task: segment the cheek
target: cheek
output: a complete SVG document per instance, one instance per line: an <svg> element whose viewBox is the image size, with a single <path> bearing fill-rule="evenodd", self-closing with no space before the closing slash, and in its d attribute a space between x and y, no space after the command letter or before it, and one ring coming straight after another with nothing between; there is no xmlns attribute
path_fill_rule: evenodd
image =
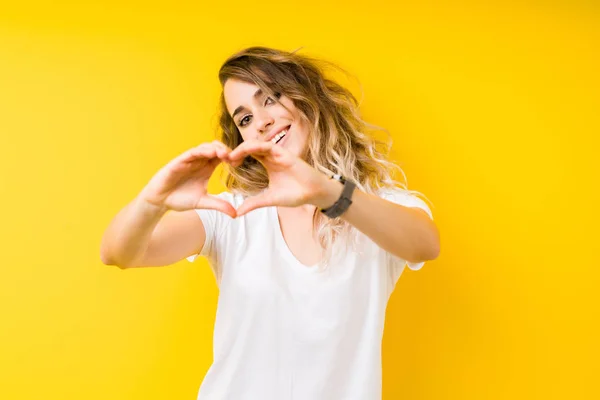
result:
<svg viewBox="0 0 600 400"><path fill-rule="evenodd" d="M306 141L308 139L309 131L308 126L306 121L302 119L298 116L297 120L296 118L298 129L299 127L299 135L302 141Z"/></svg>
<svg viewBox="0 0 600 400"><path fill-rule="evenodd" d="M289 119L290 117L295 119L299 118L299 113L294 103L290 98L284 96L280 99L281 105L280 104L279 107L282 113L282 115L286 115Z"/></svg>
<svg viewBox="0 0 600 400"><path fill-rule="evenodd" d="M242 141L253 140L251 139L256 139L258 138L258 134L252 123L249 123L244 129L240 129L238 128L239 135L241 136L242 140Z"/></svg>

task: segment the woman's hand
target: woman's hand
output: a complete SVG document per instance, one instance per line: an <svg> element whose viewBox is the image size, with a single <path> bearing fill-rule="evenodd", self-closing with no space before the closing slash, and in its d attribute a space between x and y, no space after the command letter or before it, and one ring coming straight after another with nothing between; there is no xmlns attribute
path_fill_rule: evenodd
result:
<svg viewBox="0 0 600 400"><path fill-rule="evenodd" d="M214 209L222 212L234 218L236 217L236 210L228 202L209 195L207 191L208 182L217 165L226 159L231 150L225 145L217 140L209 143L204 143L185 152L171 161L156 173L140 193L140 199L153 206L167 210L183 211L194 209Z"/></svg>
<svg viewBox="0 0 600 400"><path fill-rule="evenodd" d="M253 140L249 140L242 143L228 154L225 160L235 167L240 165L246 156L251 156L258 160L266 169L269 179L269 185L267 189L258 195L247 198L237 209L237 216L241 216L257 208L270 206L294 207L306 204L312 204L320 208L326 208L334 204L343 190L343 186L338 182L330 179L325 175L316 170L304 161L279 145L268 142Z"/></svg>

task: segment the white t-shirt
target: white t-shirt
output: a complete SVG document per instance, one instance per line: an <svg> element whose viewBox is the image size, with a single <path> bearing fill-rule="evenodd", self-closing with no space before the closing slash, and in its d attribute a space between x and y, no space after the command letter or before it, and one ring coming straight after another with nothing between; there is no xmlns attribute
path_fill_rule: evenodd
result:
<svg viewBox="0 0 600 400"><path fill-rule="evenodd" d="M289 249L281 232L276 207L264 207L235 219L214 210L196 210L205 226L206 240L200 254L208 258L219 287L219 294L214 331L213 362L200 387L198 400L368 400L381 399L381 347L386 307L390 295L405 266L413 270L419 270L424 263L408 263L383 250L365 235L360 233L361 252L341 251L325 272L319 272L316 267L308 267L299 262ZM405 206L422 208L432 217L431 211L424 201L404 190L400 189L380 194L385 198ZM243 200L242 196L225 192L217 195L237 208ZM193 263L197 255L187 258Z"/></svg>

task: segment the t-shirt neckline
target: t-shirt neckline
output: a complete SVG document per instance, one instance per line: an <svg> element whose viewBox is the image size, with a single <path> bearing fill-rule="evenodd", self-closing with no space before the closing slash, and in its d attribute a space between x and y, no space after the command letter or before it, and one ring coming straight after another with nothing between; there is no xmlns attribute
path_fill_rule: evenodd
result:
<svg viewBox="0 0 600 400"><path fill-rule="evenodd" d="M299 261L294 254L293 254L283 236L283 234L279 220L278 212L276 206L270 207L271 211L271 215L274 220L273 225L275 229L275 236L281 249L284 256L292 266L295 269L299 270L304 273L312 273L317 271L319 263L311 265L306 265Z"/></svg>

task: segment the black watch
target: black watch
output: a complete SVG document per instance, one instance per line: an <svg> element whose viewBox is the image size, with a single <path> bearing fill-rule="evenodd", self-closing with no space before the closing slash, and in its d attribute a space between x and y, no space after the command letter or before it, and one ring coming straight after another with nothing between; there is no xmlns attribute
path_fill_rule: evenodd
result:
<svg viewBox="0 0 600 400"><path fill-rule="evenodd" d="M322 209L321 212L330 218L334 218L338 217L344 213L349 207L352 203L351 197L354 190L356 186L353 182L346 180L343 176L339 175L334 175L330 178L335 179L344 184L344 187L340 197L332 206L326 209Z"/></svg>

